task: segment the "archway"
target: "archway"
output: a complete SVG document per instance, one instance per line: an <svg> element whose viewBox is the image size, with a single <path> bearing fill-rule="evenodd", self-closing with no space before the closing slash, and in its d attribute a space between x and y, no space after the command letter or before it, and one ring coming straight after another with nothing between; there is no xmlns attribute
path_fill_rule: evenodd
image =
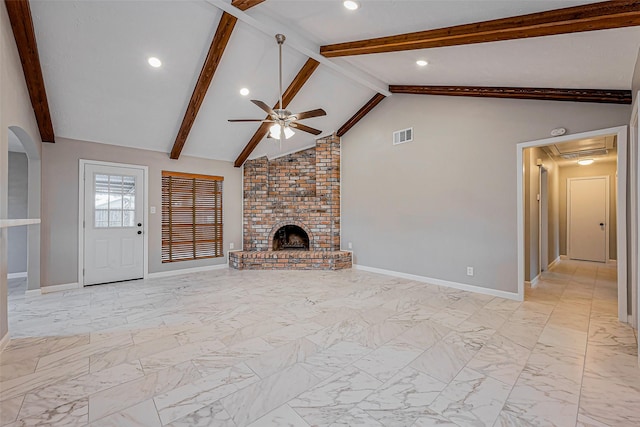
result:
<svg viewBox="0 0 640 427"><path fill-rule="evenodd" d="M11 126L8 128L9 140L18 141L22 146L27 157L28 165L28 185L27 210L28 218L40 218L41 214L41 153L39 145L32 139L28 133L18 126ZM40 224L27 226L27 292L32 291L39 291L40 287L40 251L41 233Z"/></svg>

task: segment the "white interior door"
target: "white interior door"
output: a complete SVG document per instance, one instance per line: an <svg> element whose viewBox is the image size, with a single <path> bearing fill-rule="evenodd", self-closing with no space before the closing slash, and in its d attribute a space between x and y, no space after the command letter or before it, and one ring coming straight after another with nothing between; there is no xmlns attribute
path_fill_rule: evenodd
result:
<svg viewBox="0 0 640 427"><path fill-rule="evenodd" d="M573 259L602 262L606 262L608 255L607 247L608 231L608 216L609 186L608 177L592 177L588 178L570 178L567 185L568 203L568 256Z"/></svg>
<svg viewBox="0 0 640 427"><path fill-rule="evenodd" d="M84 179L84 284L88 285L143 278L144 274L144 238L143 233L144 173L143 169L90 164L86 164Z"/></svg>

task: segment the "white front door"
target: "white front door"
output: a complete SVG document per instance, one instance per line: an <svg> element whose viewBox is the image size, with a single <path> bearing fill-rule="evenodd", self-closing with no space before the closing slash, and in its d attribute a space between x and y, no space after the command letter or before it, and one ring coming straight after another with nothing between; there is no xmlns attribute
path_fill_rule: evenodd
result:
<svg viewBox="0 0 640 427"><path fill-rule="evenodd" d="M607 262L608 217L609 187L608 177L593 177L589 178L569 178L568 183L568 255L572 259L602 262Z"/></svg>
<svg viewBox="0 0 640 427"><path fill-rule="evenodd" d="M143 278L144 274L144 240L143 231L144 173L143 169L92 164L87 163L85 167L84 182L84 284L88 285Z"/></svg>

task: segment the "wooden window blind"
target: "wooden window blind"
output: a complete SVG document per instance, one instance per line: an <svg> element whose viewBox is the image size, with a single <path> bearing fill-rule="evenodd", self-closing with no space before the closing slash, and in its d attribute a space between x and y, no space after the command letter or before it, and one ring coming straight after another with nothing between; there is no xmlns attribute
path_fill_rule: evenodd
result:
<svg viewBox="0 0 640 427"><path fill-rule="evenodd" d="M223 177L162 171L162 263L218 257L223 256L223 224L222 195Z"/></svg>

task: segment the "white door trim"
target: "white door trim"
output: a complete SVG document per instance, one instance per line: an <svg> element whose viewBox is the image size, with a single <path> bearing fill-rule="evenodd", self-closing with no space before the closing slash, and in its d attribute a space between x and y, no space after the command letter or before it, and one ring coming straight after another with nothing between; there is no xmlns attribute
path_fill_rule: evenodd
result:
<svg viewBox="0 0 640 427"><path fill-rule="evenodd" d="M84 287L84 281L83 269L84 265L84 229L83 224L85 212L85 199L84 195L85 191L84 181L85 173L85 169L87 165L93 165L119 167L123 167L135 169L139 169L143 171L143 187L144 191L143 204L143 233L144 237L143 242L143 278L146 279L148 275L148 201L148 166L119 163L91 160L79 159L78 195L79 197L78 216L78 281L79 287Z"/></svg>
<svg viewBox="0 0 640 427"><path fill-rule="evenodd" d="M516 147L517 159L516 163L517 201L517 241L518 263L518 295L522 301L524 297L524 287L525 283L524 270L524 181L524 174L523 153L524 149L575 140L612 135L617 135L617 160L618 176L622 179L617 179L617 194L621 196L617 198L617 258L618 302L618 317L621 322L627 322L627 249L626 198L627 178L627 164L628 126L621 126L597 130L526 142L518 143Z"/></svg>
<svg viewBox="0 0 640 427"><path fill-rule="evenodd" d="M566 204L567 208L567 220L566 239L567 255L571 260L571 250L570 246L571 226L571 182L576 181L595 179L605 179L606 190L605 194L605 256L604 263L609 262L610 258L609 236L610 236L609 228L610 208L610 181L609 176L592 176L588 177L575 177L567 178Z"/></svg>
<svg viewBox="0 0 640 427"><path fill-rule="evenodd" d="M543 164L538 167L538 187L539 191L538 210L538 276L540 276L543 272L548 270L549 262L545 263L543 262L543 258L548 259L548 211L549 206L548 199L548 170ZM543 188L543 180L542 178L544 173L547 173L547 188ZM543 214L543 203L546 207L547 213ZM546 239L547 243L546 247L543 246L543 238ZM546 215L547 221L545 226L545 221L543 221L543 215ZM542 256L546 250L546 256ZM545 232L547 236L544 236Z"/></svg>
<svg viewBox="0 0 640 427"><path fill-rule="evenodd" d="M631 283L631 313L630 317L632 326L638 330L640 323L640 279L639 275L640 261L639 245L640 243L640 197L637 196L640 189L640 144L638 131L640 92L638 92L633 106L630 122L630 143L629 150L631 171L630 172L630 211L631 215L630 224L631 228L630 233L631 242L630 246L631 250L630 259L632 263L630 270L631 274L630 285ZM638 350L640 350L640 341L638 344Z"/></svg>

